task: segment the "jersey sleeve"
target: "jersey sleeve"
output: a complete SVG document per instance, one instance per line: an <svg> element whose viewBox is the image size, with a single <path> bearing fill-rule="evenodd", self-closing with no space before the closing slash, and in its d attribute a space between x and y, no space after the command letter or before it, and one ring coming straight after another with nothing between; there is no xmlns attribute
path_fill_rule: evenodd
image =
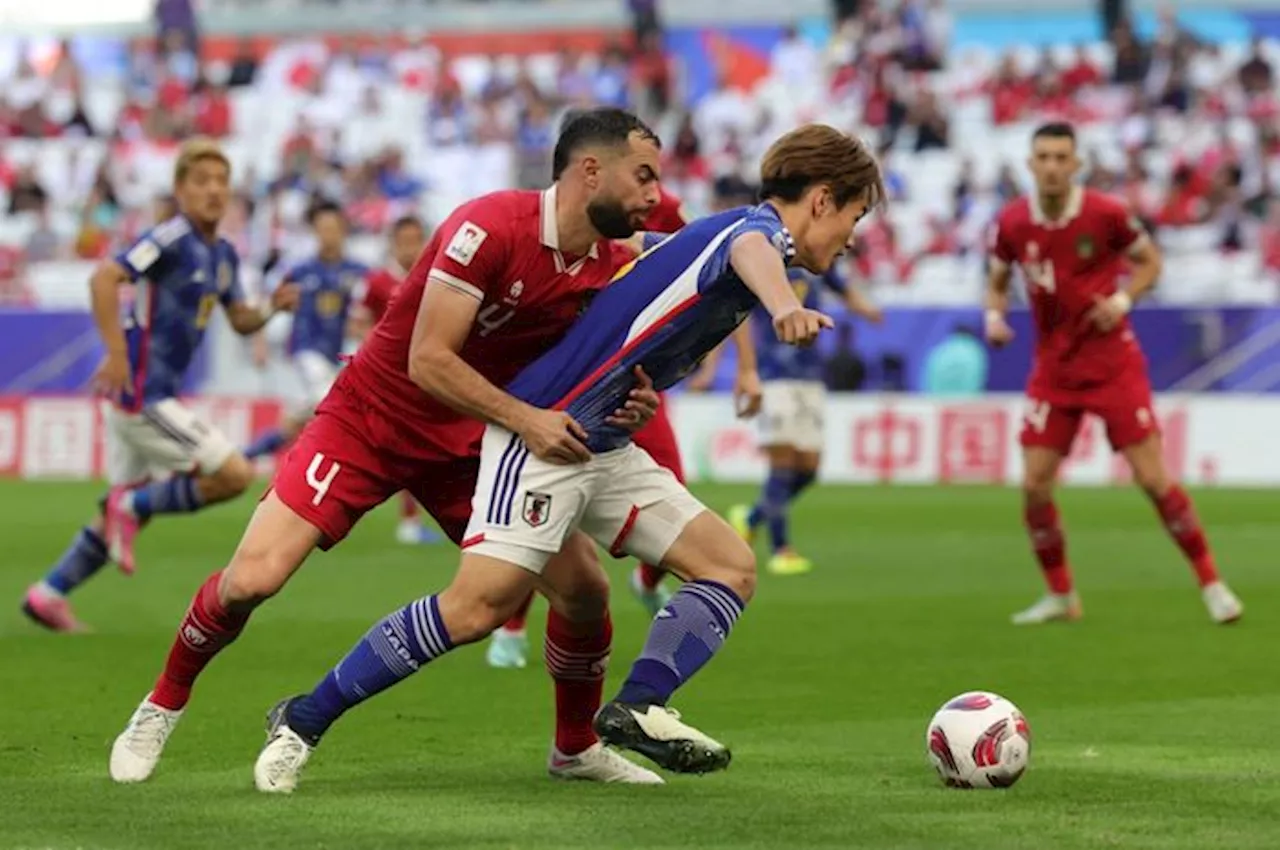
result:
<svg viewBox="0 0 1280 850"><path fill-rule="evenodd" d="M131 245L115 257L115 261L125 270L131 282L135 282L145 275L157 276L162 271L175 262L179 255L182 238L190 232L189 227L184 219L174 219L156 226L146 231Z"/></svg>
<svg viewBox="0 0 1280 850"><path fill-rule="evenodd" d="M224 306L228 307L246 300L240 269L240 261L237 253L233 250L228 250L225 265L227 269L225 273L229 278L225 281L219 280L219 299ZM220 267L219 272L220 277L224 273Z"/></svg>
<svg viewBox="0 0 1280 850"><path fill-rule="evenodd" d="M766 237L785 262L790 261L796 254L794 240L789 231L776 216L756 209L749 213L738 225L737 232L732 235L732 242L752 233L759 233Z"/></svg>
<svg viewBox="0 0 1280 850"><path fill-rule="evenodd" d="M1017 262L1017 252L1012 232L1010 208L1006 208L996 219L989 234L988 255L994 268L1009 268Z"/></svg>
<svg viewBox="0 0 1280 850"><path fill-rule="evenodd" d="M458 208L439 228L437 248L428 275L428 281L446 286L483 302L487 292L503 285L499 278L510 251L510 213L498 199L482 198Z"/></svg>
<svg viewBox="0 0 1280 850"><path fill-rule="evenodd" d="M1111 199L1107 199L1105 210L1108 222L1107 228L1109 247L1119 254L1126 254L1138 247L1147 237L1146 229L1139 219L1121 202Z"/></svg>

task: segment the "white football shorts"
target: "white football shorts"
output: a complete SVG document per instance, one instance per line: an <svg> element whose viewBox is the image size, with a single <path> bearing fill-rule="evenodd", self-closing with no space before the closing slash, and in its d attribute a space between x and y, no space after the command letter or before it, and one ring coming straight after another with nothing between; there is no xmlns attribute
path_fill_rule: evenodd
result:
<svg viewBox="0 0 1280 850"><path fill-rule="evenodd" d="M107 402L103 403L102 410L106 436L106 468L109 484L113 486L133 484L144 480L195 471L205 474L216 473L238 450L217 428L198 419L192 411L176 399L171 398L148 404L136 412L125 411Z"/></svg>
<svg viewBox="0 0 1280 850"><path fill-rule="evenodd" d="M765 446L792 446L801 451L820 453L824 445L824 432L826 388L821 381L780 380L763 382L762 387L762 403L759 418L760 445Z"/></svg>

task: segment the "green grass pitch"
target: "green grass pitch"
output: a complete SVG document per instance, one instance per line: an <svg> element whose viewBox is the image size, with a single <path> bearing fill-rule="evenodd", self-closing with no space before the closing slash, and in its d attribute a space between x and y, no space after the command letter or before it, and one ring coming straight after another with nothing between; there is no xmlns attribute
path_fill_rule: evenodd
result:
<svg viewBox="0 0 1280 850"><path fill-rule="evenodd" d="M138 576L104 575L76 596L79 612L98 632L69 638L30 627L16 610L21 591L57 556L98 492L92 485L0 484L5 533L0 598L12 603L0 617L0 848L212 848L565 847L1164 848L1280 848L1280 754L1273 733L1280 707L1280 531L1272 492L1201 491L1197 501L1223 569L1249 608L1243 623L1226 629L1209 624L1187 568L1136 491L1074 490L1060 498L1086 617L1079 624L1018 631L1006 618L1042 592L1020 526L1016 491L966 488L817 488L795 510L794 537L820 567L808 577L762 578L757 596L722 655L675 702L693 722L734 746L734 764L719 776L673 777L664 788L600 787L552 782L543 772L551 725L551 688L539 663L524 671L490 671L478 647L463 649L344 719L328 736L293 798L266 798L252 789L251 767L262 740L263 713L277 698L308 688L378 616L447 582L456 559L452 548L406 549L392 543L393 511L374 514L339 550L312 560L282 596L261 610L241 640L211 666L151 783L115 788L105 775L108 747L158 670L176 624L196 585L231 554L254 500L154 525L141 540ZM1000 691L1026 711L1035 736L1031 769L1016 788L1000 793L943 790L925 761L924 728L933 710L949 696L974 687ZM645 619L624 588L625 562L614 562L616 642L610 692L644 637ZM700 487L708 504L723 509L752 489ZM530 630L541 634L541 605Z"/></svg>

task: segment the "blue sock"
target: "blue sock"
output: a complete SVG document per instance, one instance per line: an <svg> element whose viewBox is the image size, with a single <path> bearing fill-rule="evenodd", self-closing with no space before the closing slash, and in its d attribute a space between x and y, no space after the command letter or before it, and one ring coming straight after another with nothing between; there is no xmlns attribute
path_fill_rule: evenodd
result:
<svg viewBox="0 0 1280 850"><path fill-rule="evenodd" d="M197 511L203 506L203 500L199 493L195 478L190 475L184 474L149 483L132 490L130 508L135 517L144 522L154 515L159 514L186 513Z"/></svg>
<svg viewBox="0 0 1280 850"><path fill-rule="evenodd" d="M108 561L107 547L101 536L87 525L79 531L70 545L44 579L45 584L60 593L66 595L98 572Z"/></svg>
<svg viewBox="0 0 1280 850"><path fill-rule="evenodd" d="M288 726L301 735L315 742L347 710L407 678L429 662L455 648L440 616L436 595L420 599L389 615L375 625L321 681L312 692L294 701L289 708Z"/></svg>
<svg viewBox="0 0 1280 850"><path fill-rule="evenodd" d="M745 607L740 598L726 586L712 581L699 580L683 584L654 620L640 657L636 660L616 700L627 703L664 705L675 690L688 681L720 649Z"/></svg>
<svg viewBox="0 0 1280 850"><path fill-rule="evenodd" d="M748 520L749 524L753 529L765 522L769 522L771 535L774 530L772 521L777 515L785 513L786 505L791 496L792 482L795 473L789 469L771 469L763 486L760 499L752 510ZM785 521L783 533L785 537Z"/></svg>
<svg viewBox="0 0 1280 850"><path fill-rule="evenodd" d="M277 428L269 430L259 435L244 451L245 457L251 460L260 457L274 454L282 448L286 441L283 431Z"/></svg>
<svg viewBox="0 0 1280 850"><path fill-rule="evenodd" d="M817 475L816 471L809 471L795 470L793 475L789 497L789 501L794 501L802 492L815 482Z"/></svg>

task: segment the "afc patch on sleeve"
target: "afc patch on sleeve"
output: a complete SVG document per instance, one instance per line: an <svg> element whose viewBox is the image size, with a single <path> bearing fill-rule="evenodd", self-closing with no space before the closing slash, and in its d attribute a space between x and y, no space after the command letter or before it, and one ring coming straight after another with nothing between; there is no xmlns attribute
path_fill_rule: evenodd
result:
<svg viewBox="0 0 1280 850"><path fill-rule="evenodd" d="M469 266L488 235L487 231L470 221L464 221L460 226L449 243L445 251L446 256L464 266Z"/></svg>
<svg viewBox="0 0 1280 850"><path fill-rule="evenodd" d="M161 251L155 242L150 239L142 239L126 255L126 259L136 272L144 272L149 268L159 259Z"/></svg>

